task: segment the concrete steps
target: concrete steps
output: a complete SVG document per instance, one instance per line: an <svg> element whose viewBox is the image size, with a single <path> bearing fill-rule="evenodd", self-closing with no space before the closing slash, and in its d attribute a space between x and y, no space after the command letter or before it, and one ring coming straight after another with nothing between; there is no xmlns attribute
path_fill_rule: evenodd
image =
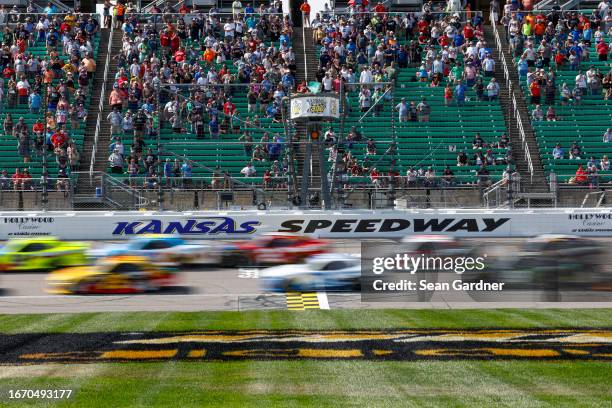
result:
<svg viewBox="0 0 612 408"><path fill-rule="evenodd" d="M549 188L541 161L539 147L531 123L529 114L522 91L519 86L519 80L518 75L511 62L512 58L502 37L502 44L505 60L509 64L508 71L512 83L516 84L512 90L507 87L500 55L495 43L495 39L492 27L485 24L484 31L486 40L492 50L493 57L496 62L496 70L495 74L500 86L500 100L513 149L513 155L518 173L521 175L521 187L528 193L549 193ZM511 102L513 94L516 100L534 171L531 179L524 152L523 143L519 130L518 122L515 117L514 109Z"/></svg>

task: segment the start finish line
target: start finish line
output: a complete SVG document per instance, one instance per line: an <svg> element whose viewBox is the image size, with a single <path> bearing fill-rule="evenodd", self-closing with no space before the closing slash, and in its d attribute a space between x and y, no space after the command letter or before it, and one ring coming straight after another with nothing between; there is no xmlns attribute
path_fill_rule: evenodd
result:
<svg viewBox="0 0 612 408"><path fill-rule="evenodd" d="M0 212L0 239L43 236L55 236L63 239L94 240L124 239L144 234L176 234L191 239L213 239L244 238L265 233L278 232L304 234L325 238L390 238L395 239L414 234L443 234L458 237L524 237L545 234L566 234L601 237L612 236L612 210L599 208L581 209L469 210L465 209L353 211L265 211L139 212Z"/></svg>

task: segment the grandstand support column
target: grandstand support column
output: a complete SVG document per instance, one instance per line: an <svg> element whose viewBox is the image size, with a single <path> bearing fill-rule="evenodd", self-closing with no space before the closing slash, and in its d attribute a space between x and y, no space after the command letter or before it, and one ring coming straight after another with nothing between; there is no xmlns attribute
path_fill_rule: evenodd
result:
<svg viewBox="0 0 612 408"><path fill-rule="evenodd" d="M516 175L511 173L508 177L507 199L507 201L508 208L513 208L514 206L514 188L513 190Z"/></svg>
<svg viewBox="0 0 612 408"><path fill-rule="evenodd" d="M327 211L331 209L331 197L329 185L329 181L327 175L326 164L325 166L326 161L324 155L324 138L321 137L320 127L316 126L318 127L319 136L315 142L317 146L317 154L319 170L320 178L320 188L321 188L324 207ZM333 179L332 182L333 185Z"/></svg>
<svg viewBox="0 0 612 408"><path fill-rule="evenodd" d="M296 132L294 132L295 126L292 122L290 127L289 122L288 115L290 103L290 98L286 97L281 100L281 110L282 118L285 134L285 138L289 147L290 157L290 165L288 169L287 181L288 183L288 202L294 205L299 201L296 170Z"/></svg>
<svg viewBox="0 0 612 408"><path fill-rule="evenodd" d="M301 177L300 194L300 198L301 206L307 209L308 203L308 196L310 173L310 167L312 152L312 145L309 137L307 143L300 143L300 150L303 146L302 165Z"/></svg>
<svg viewBox="0 0 612 408"><path fill-rule="evenodd" d="M161 101L160 94L162 88L158 87L156 92L157 104L157 126L156 133L157 155L157 177L158 207L159 211L163 211L164 190L162 186L162 166L161 161L162 157L161 132L162 123L161 116L162 111L161 108Z"/></svg>
<svg viewBox="0 0 612 408"><path fill-rule="evenodd" d="M337 154L331 171L330 190L330 196L334 201L334 205L336 209L344 207L344 192L342 188L343 186L342 179L338 180L337 168L338 168L341 158L339 154ZM337 151L340 151L340 147L342 146L344 138L345 111L346 107L345 86L344 82L340 82L340 111L341 113L339 130L336 145Z"/></svg>
<svg viewBox="0 0 612 408"><path fill-rule="evenodd" d="M42 167L43 167L42 178L42 199L41 197L42 210L45 211L47 210L48 202L48 167L47 148L46 144L43 148ZM44 134L47 134L46 129Z"/></svg>

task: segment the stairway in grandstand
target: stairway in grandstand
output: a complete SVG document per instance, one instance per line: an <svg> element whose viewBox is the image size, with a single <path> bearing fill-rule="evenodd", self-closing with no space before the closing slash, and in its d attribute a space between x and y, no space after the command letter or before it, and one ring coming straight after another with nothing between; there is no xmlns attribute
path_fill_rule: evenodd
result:
<svg viewBox="0 0 612 408"><path fill-rule="evenodd" d="M91 158L94 146L94 133L98 117L98 110L101 98L101 91L104 80L104 67L108 52L108 46L110 33L110 29L101 29L100 50L96 59L96 70L98 74L95 76L92 87L93 91L91 103L86 124L87 134L84 142L79 171L86 172L90 170ZM76 184L80 191L85 188L83 181Z"/></svg>
<svg viewBox="0 0 612 408"><path fill-rule="evenodd" d="M121 30L101 29L102 37L99 55L96 61L98 74L94 80L92 101L87 123L88 130L83 153L81 157L80 171L87 172L91 170L95 172L106 172L108 156L108 146L110 142L110 126L106 118L110 112L110 106L108 102L108 96L113 83L116 72L116 64L109 63L104 95L101 94L104 82L104 70L108 52L109 41L113 40L110 58L120 52L122 45L122 35ZM77 196L85 196L92 197L95 189L88 178L82 177L78 180L76 190ZM98 136L98 142L92 169L92 155L94 148L95 134L98 118L100 114L100 124ZM100 102L103 109L99 111Z"/></svg>
<svg viewBox="0 0 612 408"><path fill-rule="evenodd" d="M533 129L529 120L529 113L526 108L523 98L517 97L517 103L519 107L519 112L524 129L534 171L533 177L531 178L523 147L523 143L515 117L515 113L511 102L512 95L509 90L504 79L504 73L501 56L495 45L495 39L492 27L486 24L484 27L485 38L492 51L492 55L496 63L496 69L495 74L500 86L500 101L509 132L508 132L513 148L513 155L516 165L516 169L521 177L521 184L525 191L535 193L540 193L548 192L549 188L545 180L544 173L539 153L539 149L535 139ZM509 69L510 80L515 84L519 82L515 69ZM507 61L511 61L510 54L504 49L504 56Z"/></svg>
<svg viewBox="0 0 612 408"><path fill-rule="evenodd" d="M315 46L312 41L312 28L296 28L294 32L294 51L296 55L296 64L297 68L296 77L296 82L298 83L304 80L308 82L314 80L318 65L317 51ZM321 177L319 159L318 146L314 142L310 147L305 144L311 139L308 134L306 124L302 122L295 125L297 135L300 142L300 147L296 156L298 172L298 176L308 175L308 183L311 188L319 189L321 185ZM310 156L305 152L309 148L312 150ZM306 157L310 157L309 163L305 163ZM305 174L304 167L308 167Z"/></svg>

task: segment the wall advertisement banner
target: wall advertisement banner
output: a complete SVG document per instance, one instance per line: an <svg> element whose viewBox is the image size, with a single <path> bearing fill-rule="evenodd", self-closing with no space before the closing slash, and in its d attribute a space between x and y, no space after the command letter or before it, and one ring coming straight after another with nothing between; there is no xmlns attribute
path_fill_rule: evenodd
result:
<svg viewBox="0 0 612 408"><path fill-rule="evenodd" d="M145 234L178 234L190 239L214 239L245 238L271 232L282 232L313 235L324 238L401 238L408 235L425 234L443 234L459 237L523 237L544 234L568 234L599 237L612 236L612 211L601 209L551 209L545 210L424 210L350 211L346 212L330 211L274 211L198 212L186 213L164 212L48 212L42 213L20 212L0 212L0 239L43 236L54 236L70 240L119 240Z"/></svg>

